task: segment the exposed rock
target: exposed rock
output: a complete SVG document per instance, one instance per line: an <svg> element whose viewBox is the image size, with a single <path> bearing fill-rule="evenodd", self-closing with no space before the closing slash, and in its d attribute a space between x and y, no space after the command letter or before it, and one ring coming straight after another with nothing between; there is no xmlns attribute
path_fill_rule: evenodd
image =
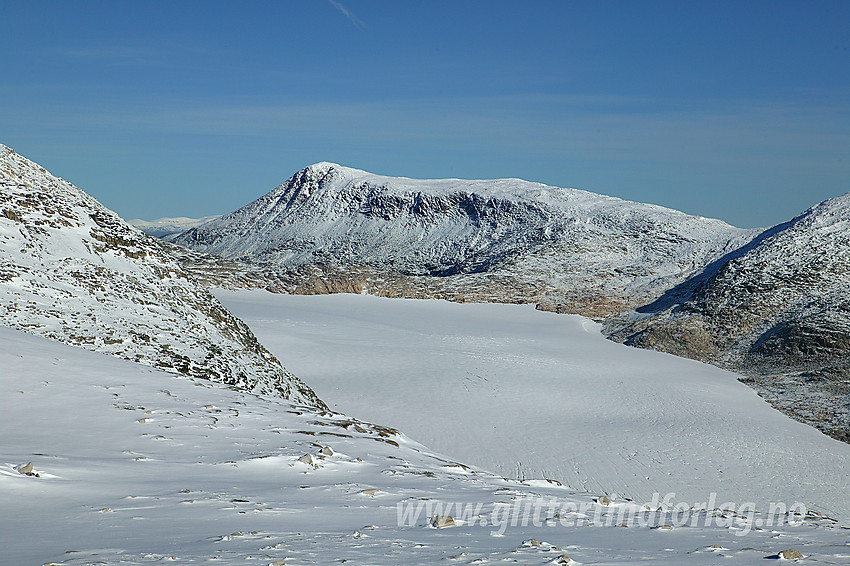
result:
<svg viewBox="0 0 850 566"><path fill-rule="evenodd" d="M442 528L451 527L455 526L455 522L452 516L448 515L436 515L430 520L430 525L435 528Z"/></svg>
<svg viewBox="0 0 850 566"><path fill-rule="evenodd" d="M787 560L795 560L804 558L804 555L795 549L787 549L779 552L779 558Z"/></svg>
<svg viewBox="0 0 850 566"><path fill-rule="evenodd" d="M313 457L309 454L304 454L297 460L300 462L308 465L309 466L313 466L314 462Z"/></svg>
<svg viewBox="0 0 850 566"><path fill-rule="evenodd" d="M277 359L261 346L247 326L228 312L205 288L195 282L180 266L173 251L180 249L136 230L84 192L0 144L0 243L0 320L8 326L51 339L116 356L190 377L208 379L246 390L277 395L318 407L325 407L313 392L281 366Z"/></svg>
<svg viewBox="0 0 850 566"><path fill-rule="evenodd" d="M191 230L175 239L176 243L232 261L248 263L261 269L268 277L267 289L292 293L361 292L385 296L442 298L446 300L539 303L541 308L600 317L651 300L698 268L747 241L750 231L736 229L720 221L691 216L657 206L640 204L573 189L564 189L513 179L470 181L453 179L424 181L379 176L329 163L320 163L301 170L280 187L235 212Z"/></svg>

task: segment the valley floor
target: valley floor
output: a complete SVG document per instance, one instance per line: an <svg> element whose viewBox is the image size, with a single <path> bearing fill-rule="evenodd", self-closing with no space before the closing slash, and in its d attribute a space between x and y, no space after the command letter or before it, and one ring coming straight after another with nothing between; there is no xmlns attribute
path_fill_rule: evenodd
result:
<svg viewBox="0 0 850 566"><path fill-rule="evenodd" d="M627 347L604 339L597 324L583 317L536 311L531 305L459 304L434 300L399 300L360 295L287 296L258 291L215 291L219 299L249 326L261 341L335 410L398 428L434 450L509 478L550 478L578 490L649 501L655 493L675 492L678 500L699 504L716 492L718 501L752 501L765 508L772 502L804 502L811 510L850 521L850 447L776 411L731 372L666 354Z"/></svg>
<svg viewBox="0 0 850 566"><path fill-rule="evenodd" d="M686 498L652 502L653 510L612 494L610 504L588 480L589 493L545 481L505 479L433 452L396 431L336 413L321 413L270 397L252 395L200 380L188 379L0 327L0 501L0 564L146 564L172 562L184 564L462 564L627 564L648 559L660 564L716 564L722 556L737 564L758 564L792 547L811 561L833 564L850 563L847 529L818 515L764 514L737 502L729 512L669 508ZM404 337L405 347L433 347L433 332L445 332L444 350L476 353L482 364L500 350L503 360L518 355L497 335L530 331L522 309L509 330L493 325L492 313L471 318L480 332L489 327L495 337L468 342L457 319L438 316L444 327L404 302L388 302L362 297L328 297L331 302L303 297L287 307L299 327L300 343L287 345L286 361L321 355L326 362L357 369L357 380L370 371L382 380L361 383L375 407L388 402L380 387L403 388L405 368L390 336ZM826 475L847 462L839 447L831 458L821 452L818 438L769 420L779 434L792 434L784 459L775 461L771 473L800 472L793 460L806 450L812 454L807 475L796 477L805 493L822 494L817 511L837 502ZM563 461L613 460L621 457L620 445L610 448L610 429L585 442L595 450L581 455L571 437L587 432L577 423L572 436L553 426L544 437L534 427L526 431L525 443L542 454L557 448ZM445 438L458 437L456 448L466 446L470 421L427 413L428 399L411 402L412 392L401 404ZM221 294L231 305L262 308L268 325L287 335L280 313L260 293ZM552 317L566 321L586 355L572 366L575 374L592 359L596 329L580 318ZM540 393L516 397L517 420L537 411L550 422L569 420L570 410L552 413ZM760 449L743 433L726 437L733 455L736 441L759 453L769 454L776 444L768 437ZM431 379L442 384L457 361L440 365L438 350L432 350ZM380 329L365 323L362 317L384 310L384 342L369 342ZM572 411L598 402L574 385ZM523 346L554 355L534 332ZM452 514L454 525L434 529L431 517ZM345 359L349 351L369 345L370 358ZM507 386L496 374L478 372L478 381ZM629 413L615 419L610 428L629 428ZM317 350L322 335L339 345ZM555 330L535 318L541 336ZM422 302L422 308L447 308L442 303ZM847 473L830 477L838 489ZM394 387L385 363L393 359ZM747 401L756 416L750 425L765 417ZM563 402L564 396L550 390L547 396ZM675 486L681 476L675 475L663 485ZM670 446L670 459L685 443ZM532 368L541 361L531 357L524 364ZM615 469L629 471L628 462L620 462ZM441 391L451 409L451 396ZM260 331L257 317L250 323Z"/></svg>

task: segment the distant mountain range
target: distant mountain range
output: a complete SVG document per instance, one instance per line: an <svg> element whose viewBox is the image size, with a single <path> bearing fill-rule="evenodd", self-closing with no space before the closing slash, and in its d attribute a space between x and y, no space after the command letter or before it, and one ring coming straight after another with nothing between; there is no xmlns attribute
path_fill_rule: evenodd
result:
<svg viewBox="0 0 850 566"><path fill-rule="evenodd" d="M198 218L176 217L165 217L150 221L138 219L129 220L128 223L142 231L150 235L164 240L169 241L178 235L188 230L220 217L220 215L214 215Z"/></svg>
<svg viewBox="0 0 850 566"><path fill-rule="evenodd" d="M635 346L657 349L717 364L748 376L748 382L776 406L838 438L850 440L850 214L850 194L822 203L788 222L767 230L742 230L720 221L573 189L565 189L514 179L484 181L411 179L380 176L330 163L319 163L303 169L274 190L246 206L175 237L175 243L209 255L188 254L182 259L186 268L215 285L259 287L289 293L362 292L393 297L438 298L461 301L534 302L542 309L581 314L605 321L608 336Z"/></svg>
<svg viewBox="0 0 850 566"><path fill-rule="evenodd" d="M205 288L197 284L180 266L174 252L180 249L140 232L78 188L0 144L0 320L7 326L76 346L113 355L191 377L207 379L251 391L272 394L317 407L325 406L312 391L280 365L279 361L258 342L248 327L225 309Z"/></svg>

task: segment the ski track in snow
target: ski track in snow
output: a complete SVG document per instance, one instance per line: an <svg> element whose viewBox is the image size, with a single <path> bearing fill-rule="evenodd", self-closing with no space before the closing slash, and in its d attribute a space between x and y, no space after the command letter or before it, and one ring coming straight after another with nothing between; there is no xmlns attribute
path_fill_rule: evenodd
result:
<svg viewBox="0 0 850 566"><path fill-rule="evenodd" d="M707 365L661 353L630 348L605 340L595 323L581 317L540 312L527 305L458 304L441 301L385 299L362 295L299 296L274 295L263 291L215 291L217 297L249 326L264 344L300 376L335 410L398 428L430 448L507 477L553 479L575 489L648 500L656 493L676 492L677 499L698 504L716 492L718 502L751 501L765 509L770 502L804 502L812 510L847 520L850 507L850 447L775 411L732 373Z"/></svg>

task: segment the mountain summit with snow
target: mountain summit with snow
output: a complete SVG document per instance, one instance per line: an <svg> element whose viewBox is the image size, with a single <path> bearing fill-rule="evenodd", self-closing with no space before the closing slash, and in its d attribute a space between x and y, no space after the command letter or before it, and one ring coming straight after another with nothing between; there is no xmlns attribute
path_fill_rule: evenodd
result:
<svg viewBox="0 0 850 566"><path fill-rule="evenodd" d="M276 189L236 211L191 230L175 239L175 243L231 260L241 260L302 278L311 270L337 275L341 272L354 281L351 288L385 296L436 297L467 301L542 302L560 310L598 316L650 301L704 265L738 247L753 236L750 231L735 228L721 221L693 216L658 206L636 203L579 190L559 188L517 179L479 180L420 180L381 176L323 161L300 170Z"/></svg>
<svg viewBox="0 0 850 566"><path fill-rule="evenodd" d="M172 256L172 246L136 230L83 191L0 144L0 319L5 325L54 340L113 355L188 376L199 377L253 391L278 395L311 405L323 406L314 393L283 367L256 339L246 325L234 317L205 289L189 278Z"/></svg>

